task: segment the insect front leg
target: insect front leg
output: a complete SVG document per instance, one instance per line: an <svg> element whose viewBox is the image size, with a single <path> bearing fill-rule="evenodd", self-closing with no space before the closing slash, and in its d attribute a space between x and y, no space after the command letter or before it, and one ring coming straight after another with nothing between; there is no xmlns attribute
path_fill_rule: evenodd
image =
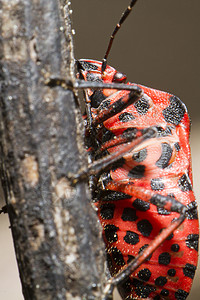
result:
<svg viewBox="0 0 200 300"><path fill-rule="evenodd" d="M56 76L51 76L45 80L45 84L52 87L61 86L66 89L71 89L80 90L91 89L95 90L104 89L110 89L123 90L135 92L135 95L139 96L137 98L141 97L142 93L142 89L135 84L130 85L123 83L114 83L99 82L85 81L81 79L77 79L74 81L68 80L64 78L60 78Z"/></svg>

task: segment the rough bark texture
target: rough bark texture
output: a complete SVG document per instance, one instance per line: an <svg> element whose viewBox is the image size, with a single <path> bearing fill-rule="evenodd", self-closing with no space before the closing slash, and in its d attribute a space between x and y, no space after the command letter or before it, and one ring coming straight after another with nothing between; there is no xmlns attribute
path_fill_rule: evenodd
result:
<svg viewBox="0 0 200 300"><path fill-rule="evenodd" d="M87 163L86 154L83 148L81 125L81 121L76 100L71 90L64 90L61 86L53 87L45 85L45 81L49 76L63 77L74 80L72 41L68 6L65 0L0 0L1 14L1 51L0 74L1 83L0 114L0 174L10 220L16 254L24 297L26 299L100 299L101 290L104 274L104 265L103 248L95 212L91 206L86 182L78 182L76 187L72 187L67 177L68 172L75 173Z"/></svg>

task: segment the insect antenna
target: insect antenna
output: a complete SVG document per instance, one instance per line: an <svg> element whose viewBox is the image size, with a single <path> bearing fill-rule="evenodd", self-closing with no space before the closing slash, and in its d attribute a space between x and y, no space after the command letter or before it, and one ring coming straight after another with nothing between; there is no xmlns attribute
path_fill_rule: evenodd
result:
<svg viewBox="0 0 200 300"><path fill-rule="evenodd" d="M121 17L112 34L110 38L109 43L107 48L106 53L102 61L102 65L101 72L103 73L105 71L107 64L107 58L110 52L113 42L114 39L116 34L120 28L123 23L126 19L130 13L132 9L132 7L136 4L137 0L132 0L129 5L123 13Z"/></svg>

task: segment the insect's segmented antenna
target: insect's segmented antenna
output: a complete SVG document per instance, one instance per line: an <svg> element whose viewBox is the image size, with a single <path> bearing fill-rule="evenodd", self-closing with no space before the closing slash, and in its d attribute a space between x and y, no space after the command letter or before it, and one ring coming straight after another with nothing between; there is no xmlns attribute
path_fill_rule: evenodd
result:
<svg viewBox="0 0 200 300"><path fill-rule="evenodd" d="M102 61L102 74L105 70L107 65L107 58L110 52L114 38L119 29L130 13L132 9L132 7L136 4L137 0L132 0L128 7L127 8L123 13L119 21L119 22L116 26L110 38L110 40L107 48L106 53Z"/></svg>

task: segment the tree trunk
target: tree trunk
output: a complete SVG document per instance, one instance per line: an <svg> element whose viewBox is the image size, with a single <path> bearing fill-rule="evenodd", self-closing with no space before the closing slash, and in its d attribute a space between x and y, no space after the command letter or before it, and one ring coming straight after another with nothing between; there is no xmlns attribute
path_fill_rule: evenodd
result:
<svg viewBox="0 0 200 300"><path fill-rule="evenodd" d="M96 214L90 204L90 197L87 186L87 182L78 182L74 188L67 176L70 172L76 174L80 168L87 164L87 157L83 145L82 121L79 112L78 103L71 90L67 90L60 86L46 86L45 81L52 76L74 80L74 70L71 28L69 16L69 7L65 0L0 0L1 12L1 50L0 77L1 81L0 118L0 175L10 220L17 261L22 285L24 299L100 299L104 275L104 265L103 246L97 221Z"/></svg>

